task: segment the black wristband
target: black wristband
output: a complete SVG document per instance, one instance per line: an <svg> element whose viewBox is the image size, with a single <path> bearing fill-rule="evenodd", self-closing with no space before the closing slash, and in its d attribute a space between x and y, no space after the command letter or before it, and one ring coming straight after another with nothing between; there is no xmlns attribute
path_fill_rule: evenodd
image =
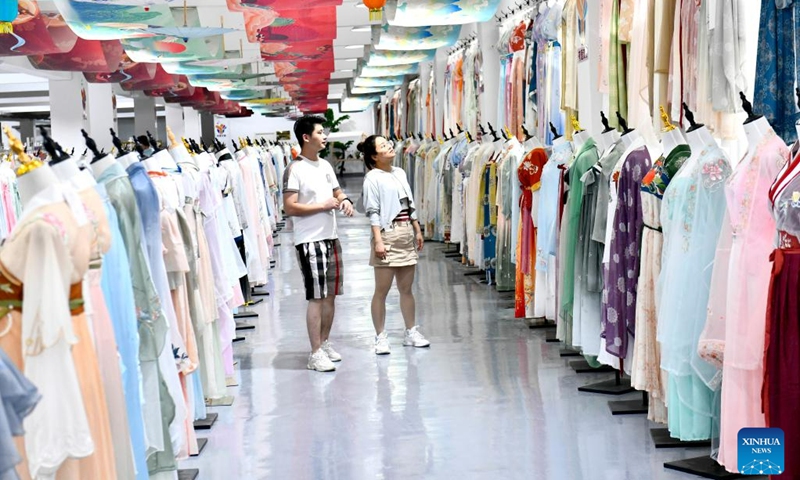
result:
<svg viewBox="0 0 800 480"><path fill-rule="evenodd" d="M342 202L346 201L350 203L352 204L350 205L354 205L354 204L350 198L348 197L346 197L346 198L342 200Z"/></svg>

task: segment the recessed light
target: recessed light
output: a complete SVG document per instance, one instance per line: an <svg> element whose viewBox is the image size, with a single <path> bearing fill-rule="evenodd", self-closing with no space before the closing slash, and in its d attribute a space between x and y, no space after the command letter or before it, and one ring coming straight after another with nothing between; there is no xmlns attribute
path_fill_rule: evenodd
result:
<svg viewBox="0 0 800 480"><path fill-rule="evenodd" d="M355 45L348 45L343 48L350 49L363 49L365 45L361 44L357 44Z"/></svg>
<svg viewBox="0 0 800 480"><path fill-rule="evenodd" d="M367 25L368 26L362 26L354 27L352 28L352 32L370 32L371 30L371 26Z"/></svg>

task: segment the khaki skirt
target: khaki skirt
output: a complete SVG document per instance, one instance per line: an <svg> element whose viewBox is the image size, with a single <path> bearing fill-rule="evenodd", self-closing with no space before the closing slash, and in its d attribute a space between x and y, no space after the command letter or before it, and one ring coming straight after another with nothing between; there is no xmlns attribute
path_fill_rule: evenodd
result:
<svg viewBox="0 0 800 480"><path fill-rule="evenodd" d="M399 267L417 265L418 256L415 244L415 235L413 227L410 222L397 222L391 231L381 231L381 237L386 249L386 259L376 257L374 246L375 246L374 237L371 241L371 245L370 266L377 267Z"/></svg>

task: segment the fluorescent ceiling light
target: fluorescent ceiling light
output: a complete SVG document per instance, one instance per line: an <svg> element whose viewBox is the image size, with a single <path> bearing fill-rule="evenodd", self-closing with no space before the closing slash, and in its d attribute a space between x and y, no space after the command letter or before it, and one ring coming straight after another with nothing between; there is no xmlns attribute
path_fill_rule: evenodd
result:
<svg viewBox="0 0 800 480"><path fill-rule="evenodd" d="M352 32L370 32L371 30L371 26L369 25L365 25L367 26L360 26L354 27L352 28Z"/></svg>
<svg viewBox="0 0 800 480"><path fill-rule="evenodd" d="M364 3L359 1L355 6L357 8L367 8L365 4Z"/></svg>
<svg viewBox="0 0 800 480"><path fill-rule="evenodd" d="M362 44L358 44L354 45L348 45L343 48L350 49L360 49L364 48L364 45Z"/></svg>
<svg viewBox="0 0 800 480"><path fill-rule="evenodd" d="M346 73L350 73L354 71L353 69L341 69L337 71L339 72Z"/></svg>
<svg viewBox="0 0 800 480"><path fill-rule="evenodd" d="M344 96L343 95L342 93L331 93L333 94L329 94L328 97L330 99L340 99Z"/></svg>

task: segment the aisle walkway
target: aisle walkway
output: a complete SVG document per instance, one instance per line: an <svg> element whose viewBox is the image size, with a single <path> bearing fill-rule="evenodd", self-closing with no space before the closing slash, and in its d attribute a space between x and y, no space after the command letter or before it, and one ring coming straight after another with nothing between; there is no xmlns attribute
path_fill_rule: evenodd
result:
<svg viewBox="0 0 800 480"><path fill-rule="evenodd" d="M643 416L611 417L605 397L576 392L582 384L609 378L609 374L576 375L559 356L559 345L544 343L544 332L530 330L513 317L512 302L464 274L458 263L443 256L443 244L427 243L418 270L415 288L420 324L433 345L428 351L402 348L402 325L396 292L389 297L387 324L394 353L378 358L371 351L374 332L369 315L373 270L368 266L369 230L365 218L340 221L345 267L345 295L338 300L333 340L344 359L336 373L326 374L306 371L308 348L300 274L296 264L290 233L279 235L278 267L272 270L273 294L258 308L257 330L245 333L247 341L235 344L241 386L231 390L236 396L234 406L213 408L221 417L212 430L200 432L211 441L200 457L182 463L182 468L200 468L200 480L407 479L569 479L601 480L698 478L663 470L662 462L705 454L705 449L655 450L649 435L650 425Z"/></svg>

